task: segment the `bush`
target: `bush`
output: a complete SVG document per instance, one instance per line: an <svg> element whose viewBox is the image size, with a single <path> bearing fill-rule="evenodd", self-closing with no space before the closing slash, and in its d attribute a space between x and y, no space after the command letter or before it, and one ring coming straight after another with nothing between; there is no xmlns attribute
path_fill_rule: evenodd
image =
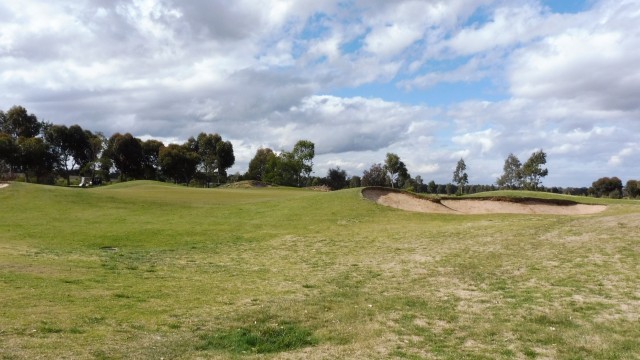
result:
<svg viewBox="0 0 640 360"><path fill-rule="evenodd" d="M608 196L611 199L618 199L622 198L622 195L620 191L616 190L612 191L611 191Z"/></svg>

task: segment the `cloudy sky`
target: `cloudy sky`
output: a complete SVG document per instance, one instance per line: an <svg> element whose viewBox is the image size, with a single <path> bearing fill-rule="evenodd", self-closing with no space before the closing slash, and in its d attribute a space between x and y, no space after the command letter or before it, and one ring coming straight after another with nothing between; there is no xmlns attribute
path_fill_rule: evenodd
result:
<svg viewBox="0 0 640 360"><path fill-rule="evenodd" d="M382 162L387 151L399 154L412 175L442 183L450 182L457 160L464 157L471 183L494 183L508 154L513 152L524 162L532 152L542 148L548 155L549 176L543 181L546 186L587 186L601 176L619 176L623 181L640 178L640 0L321 0L110 0L0 0L0 110L20 104L43 120L60 124L76 124L109 136L115 132L129 132L139 137L179 143L201 132L218 133L233 143L237 160L231 172L244 171L258 147L289 150L298 139L308 139L316 143L315 175L324 176L328 168L339 166L352 175L359 175L373 163Z"/></svg>

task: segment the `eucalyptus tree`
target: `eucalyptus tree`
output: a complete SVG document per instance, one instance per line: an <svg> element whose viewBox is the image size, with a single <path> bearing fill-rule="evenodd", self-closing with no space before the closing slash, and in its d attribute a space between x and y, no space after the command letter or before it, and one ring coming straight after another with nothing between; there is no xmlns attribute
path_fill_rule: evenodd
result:
<svg viewBox="0 0 640 360"><path fill-rule="evenodd" d="M338 167L336 168L332 168L328 170L326 178L327 180L327 185L333 190L338 190L348 187L347 175L346 171Z"/></svg>
<svg viewBox="0 0 640 360"><path fill-rule="evenodd" d="M276 157L276 154L269 148L259 148L250 162L246 176L249 179L263 181L267 170L267 166L270 160Z"/></svg>
<svg viewBox="0 0 640 360"><path fill-rule="evenodd" d="M161 141L153 139L149 139L141 143L142 153L143 157L142 164L142 174L144 179L151 180L159 180L160 176L160 167L159 158L160 152L164 145Z"/></svg>
<svg viewBox="0 0 640 360"><path fill-rule="evenodd" d="M128 178L137 178L141 176L144 156L140 139L136 138L129 133L124 134L116 133L110 137L108 142L107 155L113 162L113 164L120 173L120 179L125 180Z"/></svg>
<svg viewBox="0 0 640 360"><path fill-rule="evenodd" d="M369 169L364 171L361 180L361 186L389 186L390 180L387 172L381 163L377 163L372 165Z"/></svg>
<svg viewBox="0 0 640 360"><path fill-rule="evenodd" d="M629 180L626 182L625 189L626 193L629 198L635 198L640 195L640 181L634 180Z"/></svg>
<svg viewBox="0 0 640 360"><path fill-rule="evenodd" d="M51 151L49 146L42 138L30 137L19 137L17 142L18 148L18 163L25 176L25 179L28 183L35 176L37 182L43 182L44 177L51 178L49 175L53 172L54 166L56 160Z"/></svg>
<svg viewBox="0 0 640 360"><path fill-rule="evenodd" d="M227 169L231 167L235 162L235 157L232 143L229 141L219 141L216 146L216 163L218 179L218 183L220 183L220 180L226 181L227 175Z"/></svg>
<svg viewBox="0 0 640 360"><path fill-rule="evenodd" d="M15 166L17 166L19 151L16 141L10 135L6 133L0 132L0 174L2 176L4 171L8 172L8 176L10 179L13 175L13 170Z"/></svg>
<svg viewBox="0 0 640 360"><path fill-rule="evenodd" d="M4 118L2 120L2 127L1 131L7 133L15 138L23 137L27 138L36 137L40 132L43 125L34 114L29 114L25 108L21 106L13 106L4 114Z"/></svg>
<svg viewBox="0 0 640 360"><path fill-rule="evenodd" d="M405 180L409 178L409 174L407 170L406 165L402 162L397 154L393 153L387 153L385 160L384 169L389 177L392 188L399 185L400 181L404 182Z"/></svg>
<svg viewBox="0 0 640 360"><path fill-rule="evenodd" d="M292 156L291 161L295 162L293 164L297 169L297 176L298 187L303 185L302 181L305 180L305 182L309 179L310 175L313 170L313 159L315 155L315 144L308 140L299 140L294 146L292 152Z"/></svg>
<svg viewBox="0 0 640 360"><path fill-rule="evenodd" d="M174 180L175 183L185 183L188 185L195 175L197 171L197 167L200 160L199 155L186 144L182 145L175 144L171 144L161 148L159 154L159 161L163 174Z"/></svg>
<svg viewBox="0 0 640 360"><path fill-rule="evenodd" d="M45 140L49 144L50 150L55 159L55 169L57 173L65 178L68 186L70 183L70 175L76 168L80 168L92 160L92 146L88 136L92 134L86 132L78 125L73 125L69 127L62 125L51 125L46 130L44 136Z"/></svg>
<svg viewBox="0 0 640 360"><path fill-rule="evenodd" d="M198 169L204 174L207 186L211 183L218 167L217 145L223 140L219 134L209 134L202 132L195 138L190 137L185 145L197 153L199 157Z"/></svg>
<svg viewBox="0 0 640 360"><path fill-rule="evenodd" d="M466 165L462 157L458 162L454 171L453 176L453 182L457 184L457 189L456 194L461 196L464 191L464 187L468 182L468 176L466 172Z"/></svg>
<svg viewBox="0 0 640 360"><path fill-rule="evenodd" d="M497 179L496 183L498 186L513 189L522 187L523 183L523 178L522 165L519 159L511 152L506 159L503 168L503 174Z"/></svg>
<svg viewBox="0 0 640 360"><path fill-rule="evenodd" d="M546 163L546 154L542 149L533 153L526 162L522 165L522 169L523 185L525 189L530 190L538 190L541 184L542 178L548 176L548 169L543 167Z"/></svg>

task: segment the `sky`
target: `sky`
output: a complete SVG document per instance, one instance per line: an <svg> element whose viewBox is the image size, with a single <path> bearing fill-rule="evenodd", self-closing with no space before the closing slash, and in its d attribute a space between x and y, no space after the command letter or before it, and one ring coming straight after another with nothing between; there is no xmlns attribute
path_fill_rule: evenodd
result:
<svg viewBox="0 0 640 360"><path fill-rule="evenodd" d="M450 183L458 159L464 159L471 184L492 184L501 174L505 159L512 152L523 162L538 149L546 152L549 174L543 181L544 186L587 186L600 177L617 176L623 180L640 179L640 65L640 0L322 0L189 0L70 0L66 1L0 0L0 110L19 104L42 120L57 124L77 125L107 135L129 132L138 137L180 143L201 132L216 133L233 143L237 163L228 171L243 173L259 147L289 151L300 138L315 142L314 174L323 177L329 168L341 167L350 175L360 175L374 163L382 163L387 152L399 154L412 176L420 175L425 182Z"/></svg>

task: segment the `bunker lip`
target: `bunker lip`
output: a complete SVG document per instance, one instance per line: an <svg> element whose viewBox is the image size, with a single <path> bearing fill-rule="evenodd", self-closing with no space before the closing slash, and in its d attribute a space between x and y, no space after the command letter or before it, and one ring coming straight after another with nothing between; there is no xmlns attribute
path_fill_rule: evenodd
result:
<svg viewBox="0 0 640 360"><path fill-rule="evenodd" d="M399 190L379 187L367 187L362 190L362 197L382 205L408 211L430 213L453 214L541 214L568 215L585 215L598 213L604 211L607 207L603 205L593 205L581 204L573 201L561 199L549 199L504 197L454 198L428 199L414 194Z"/></svg>

